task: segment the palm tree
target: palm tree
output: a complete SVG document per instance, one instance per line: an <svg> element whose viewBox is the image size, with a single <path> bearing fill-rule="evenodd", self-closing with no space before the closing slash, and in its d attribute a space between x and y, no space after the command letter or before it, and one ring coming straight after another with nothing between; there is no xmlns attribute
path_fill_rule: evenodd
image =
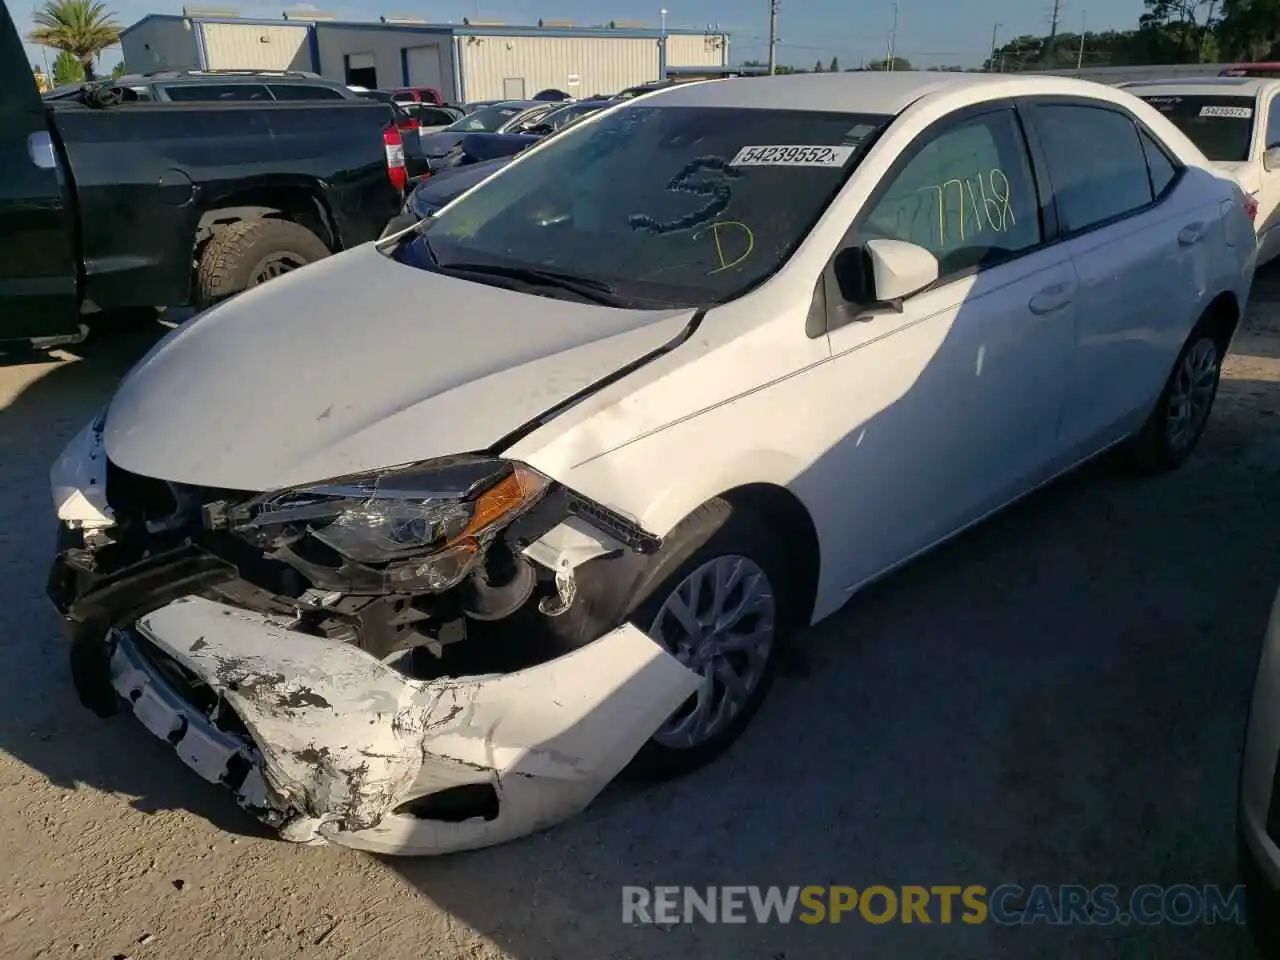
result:
<svg viewBox="0 0 1280 960"><path fill-rule="evenodd" d="M46 0L43 8L35 12L33 17L36 27L28 36L28 41L66 52L76 58L83 66L86 80L95 79L94 63L102 51L118 42L121 28L104 4L95 0Z"/></svg>

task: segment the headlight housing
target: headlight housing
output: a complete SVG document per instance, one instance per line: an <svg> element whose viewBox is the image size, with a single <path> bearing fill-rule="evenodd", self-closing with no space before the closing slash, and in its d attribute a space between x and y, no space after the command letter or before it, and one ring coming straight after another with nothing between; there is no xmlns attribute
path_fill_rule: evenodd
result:
<svg viewBox="0 0 1280 960"><path fill-rule="evenodd" d="M469 572L495 534L539 501L552 481L527 466L497 458L467 455L440 459L350 476L257 496L231 512L228 525L233 533L267 548L290 545L310 537L352 563L381 570L385 588L397 592L442 591L454 586Z"/></svg>

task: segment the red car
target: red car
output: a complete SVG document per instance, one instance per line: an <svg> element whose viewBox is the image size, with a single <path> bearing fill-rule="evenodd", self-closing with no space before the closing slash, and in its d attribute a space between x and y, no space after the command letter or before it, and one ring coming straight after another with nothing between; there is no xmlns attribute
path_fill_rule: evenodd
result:
<svg viewBox="0 0 1280 960"><path fill-rule="evenodd" d="M434 88L426 87L422 88L397 88L391 91L393 100L397 102L405 102L428 103L436 105L443 105L444 101L439 91Z"/></svg>
<svg viewBox="0 0 1280 960"><path fill-rule="evenodd" d="M1272 62L1238 64L1221 70L1218 76L1237 77L1273 77L1280 76L1280 63Z"/></svg>

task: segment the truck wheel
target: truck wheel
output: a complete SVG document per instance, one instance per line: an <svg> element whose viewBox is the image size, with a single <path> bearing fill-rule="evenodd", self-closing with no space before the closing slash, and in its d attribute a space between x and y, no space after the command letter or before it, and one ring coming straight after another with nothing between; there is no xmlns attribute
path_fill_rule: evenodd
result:
<svg viewBox="0 0 1280 960"><path fill-rule="evenodd" d="M202 252L197 270L197 301L200 306L208 306L285 273L328 256L331 252L322 240L306 228L290 221L274 219L253 219L236 222L218 230Z"/></svg>

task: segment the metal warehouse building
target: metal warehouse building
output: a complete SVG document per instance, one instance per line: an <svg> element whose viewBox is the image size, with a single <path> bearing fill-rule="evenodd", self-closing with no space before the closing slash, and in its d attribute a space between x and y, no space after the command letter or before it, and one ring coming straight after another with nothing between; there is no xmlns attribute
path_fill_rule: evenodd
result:
<svg viewBox="0 0 1280 960"><path fill-rule="evenodd" d="M169 69L248 69L312 71L332 80L373 88L409 86L434 87L453 102L531 97L542 89L557 88L579 97L613 92L675 73L727 67L729 60L729 37L726 33L617 25L582 27L559 21L521 27L490 21L464 21L462 25L426 23L386 17L377 23L335 21L309 11L286 11L280 20L244 18L222 10L217 16L185 7L183 15L149 14L120 34L124 60L131 73Z"/></svg>

